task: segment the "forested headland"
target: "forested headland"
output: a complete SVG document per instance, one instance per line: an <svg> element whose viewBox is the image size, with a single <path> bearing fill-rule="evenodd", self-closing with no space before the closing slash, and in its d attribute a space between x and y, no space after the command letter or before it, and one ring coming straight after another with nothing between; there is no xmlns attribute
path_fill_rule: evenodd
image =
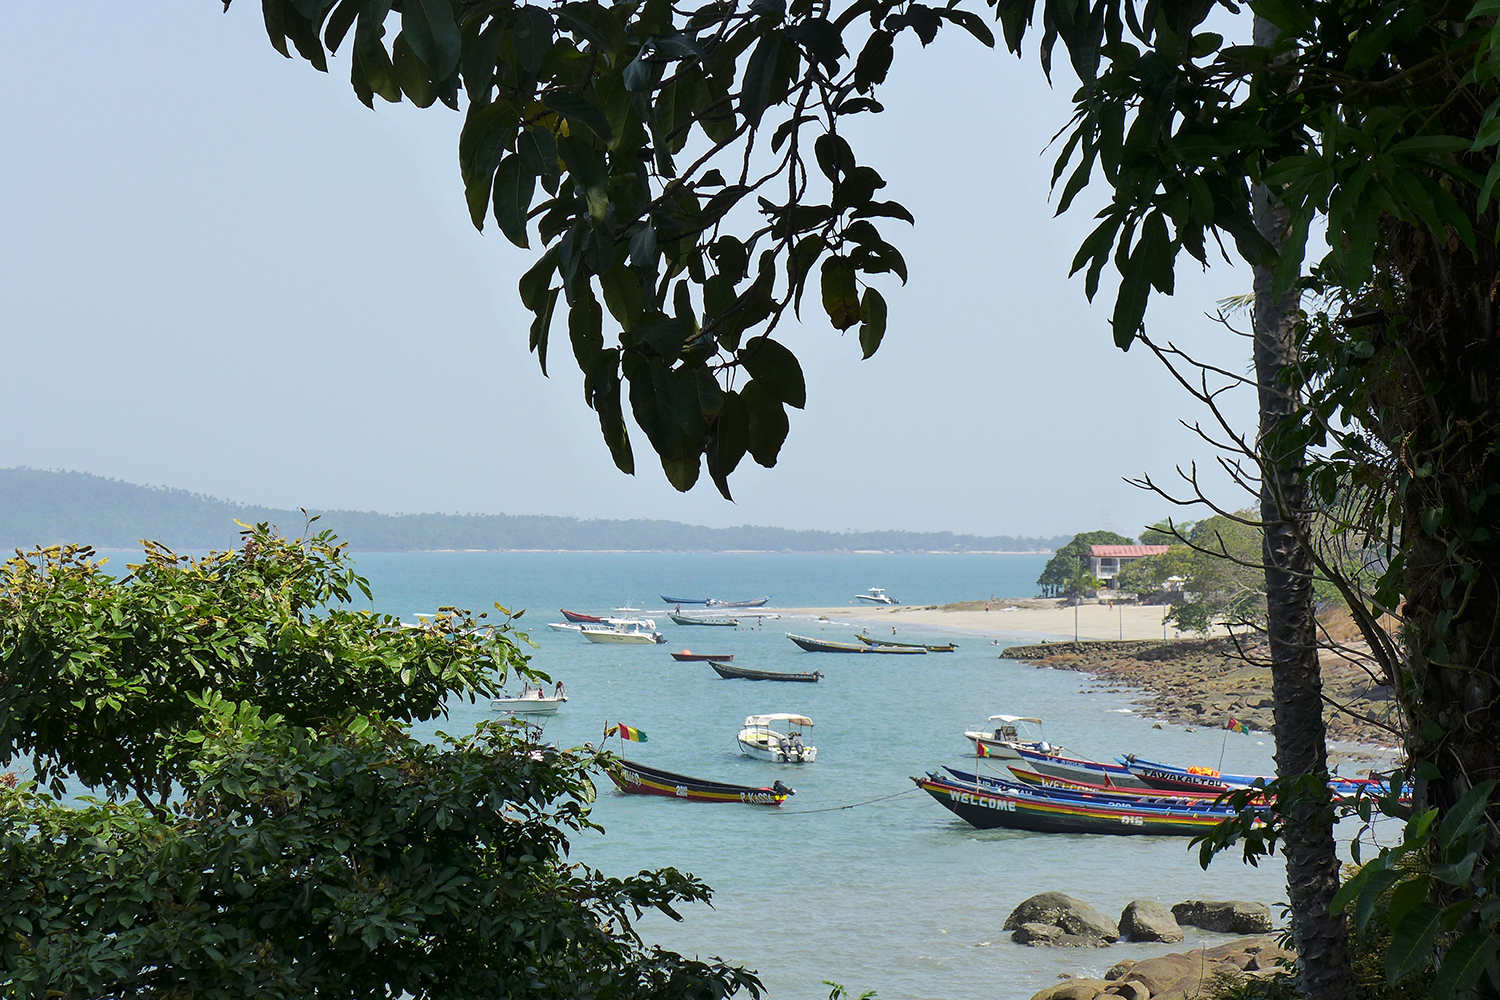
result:
<svg viewBox="0 0 1500 1000"><path fill-rule="evenodd" d="M332 529L356 551L513 550L751 551L824 552L884 551L899 552L1029 552L1053 550L1070 537L975 536L941 532L835 532L756 526L715 528L658 520L591 520L545 515L465 514L424 513L395 515L364 511L320 511L320 527ZM301 511L241 504L184 490L143 486L83 473L14 468L0 470L0 547L8 549L72 542L103 548L133 548L146 537L182 550L225 549L238 543L238 524L268 522L295 535L305 522Z"/></svg>

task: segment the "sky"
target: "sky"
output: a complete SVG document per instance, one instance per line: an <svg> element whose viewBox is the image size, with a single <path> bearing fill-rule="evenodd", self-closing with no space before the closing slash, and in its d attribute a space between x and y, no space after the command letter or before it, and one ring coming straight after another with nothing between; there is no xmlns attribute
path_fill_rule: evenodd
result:
<svg viewBox="0 0 1500 1000"><path fill-rule="evenodd" d="M910 284L887 289L889 332L874 359L816 315L776 334L800 355L809 393L774 470L745 460L731 480L736 503L723 501L706 475L687 495L670 488L638 429L634 478L615 470L564 345L544 379L526 345L529 321L514 288L534 255L469 224L455 154L461 115L441 107L357 103L341 56L327 76L271 50L252 0L156 0L148 5L84 0L8 10L0 128L0 365L5 381L0 467L70 469L274 507L563 515L846 530L895 529L1048 536L1105 527L1130 535L1174 509L1122 480L1144 474L1169 483L1177 466L1212 466L1214 453L1179 423L1207 417L1144 348L1122 353L1111 345L1108 288L1090 305L1068 266L1092 224L1087 204L1053 218L1050 139L1069 119L1070 78L1049 89L1035 61L985 49L953 27L929 47L899 46L880 116L868 116L850 141L918 220L885 232L909 263ZM1206 317L1220 298L1249 291L1249 268L1218 263L1205 273L1183 267L1173 299L1153 296L1148 331L1235 372L1248 368L1249 343ZM1254 398L1244 391L1227 406L1240 428L1253 432ZM1218 478L1212 490L1230 507L1250 502Z"/></svg>

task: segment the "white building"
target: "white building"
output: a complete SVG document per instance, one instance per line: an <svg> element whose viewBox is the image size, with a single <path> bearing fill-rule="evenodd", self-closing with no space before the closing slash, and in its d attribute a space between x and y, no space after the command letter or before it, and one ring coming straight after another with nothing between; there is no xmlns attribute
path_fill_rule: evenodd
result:
<svg viewBox="0 0 1500 1000"><path fill-rule="evenodd" d="M1081 558L1088 559L1090 574L1106 582L1112 589L1115 585L1114 580L1122 567L1136 560L1165 553L1169 550L1167 545L1091 545L1089 555Z"/></svg>

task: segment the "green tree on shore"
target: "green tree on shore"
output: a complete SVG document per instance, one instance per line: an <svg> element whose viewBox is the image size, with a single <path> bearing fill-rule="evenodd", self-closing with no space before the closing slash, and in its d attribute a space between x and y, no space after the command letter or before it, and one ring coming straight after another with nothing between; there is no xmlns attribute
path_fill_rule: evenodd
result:
<svg viewBox="0 0 1500 1000"><path fill-rule="evenodd" d="M1077 575L1079 565L1094 544L1131 545L1134 540L1110 531L1098 530L1077 534L1066 544L1057 550L1045 566L1037 582L1044 596L1053 596L1063 593L1069 585L1069 581Z"/></svg>
<svg viewBox="0 0 1500 1000"><path fill-rule="evenodd" d="M262 528L246 532L242 550L187 560L153 547L126 580L110 579L84 549L39 550L6 563L0 594L0 763L31 754L54 786L65 776L108 798L71 801L41 782L0 785L0 977L9 995L69 998L191 996L217 998L341 996L608 998L759 996L760 982L748 971L645 947L632 925L648 909L679 919L677 906L710 898L708 886L671 868L616 879L566 860L570 835L592 829L593 769L611 766L607 753L548 748L522 725L491 723L435 746L411 738L406 723L443 716L449 698L489 696L511 677L545 679L527 664L512 617L497 606L498 621L450 608L421 629L343 606L353 593L369 591L330 534L290 542Z"/></svg>

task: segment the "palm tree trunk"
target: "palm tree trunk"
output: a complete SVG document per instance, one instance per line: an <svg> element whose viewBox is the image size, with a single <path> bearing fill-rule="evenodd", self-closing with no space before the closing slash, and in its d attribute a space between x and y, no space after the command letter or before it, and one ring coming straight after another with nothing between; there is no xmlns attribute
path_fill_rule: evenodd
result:
<svg viewBox="0 0 1500 1000"><path fill-rule="evenodd" d="M1339 870L1327 784L1326 739L1314 614L1311 558L1298 538L1307 517L1304 448L1288 444L1283 432L1296 422L1296 401L1278 376L1296 361L1296 293L1274 295L1271 271L1257 266L1254 275L1255 304L1253 353L1259 397L1262 482L1260 501L1264 535L1268 635L1273 687L1277 775L1302 793L1286 796L1283 834L1293 938L1298 958L1300 994L1319 1000L1352 1000L1356 994L1343 915L1330 913L1330 903L1339 886ZM1258 230L1279 249L1285 243L1289 216L1264 187L1256 188L1254 205ZM1257 15L1254 27L1255 44L1273 43L1277 29Z"/></svg>

